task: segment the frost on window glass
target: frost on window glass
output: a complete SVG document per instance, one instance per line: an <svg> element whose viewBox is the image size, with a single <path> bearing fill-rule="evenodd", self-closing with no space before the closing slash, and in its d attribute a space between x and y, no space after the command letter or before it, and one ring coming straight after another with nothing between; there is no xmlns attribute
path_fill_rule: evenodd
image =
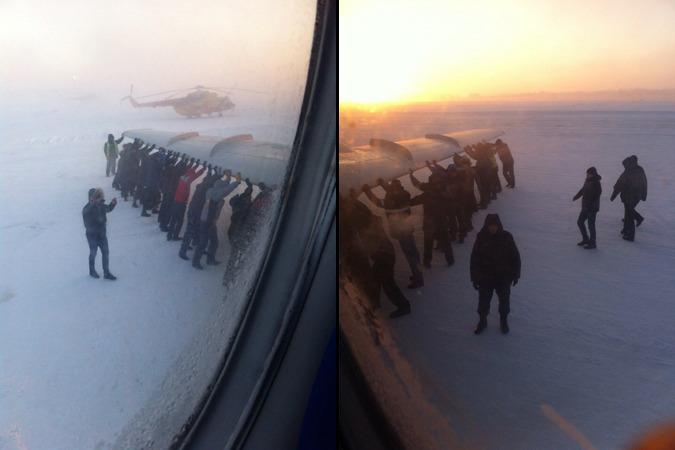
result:
<svg viewBox="0 0 675 450"><path fill-rule="evenodd" d="M26 0L0 3L0 171L0 449L114 449L169 448L199 404L220 363L255 282L277 216L304 93L315 22L315 1L118 1L48 3ZM109 265L102 265L107 241ZM95 248L93 267L88 263Z"/></svg>

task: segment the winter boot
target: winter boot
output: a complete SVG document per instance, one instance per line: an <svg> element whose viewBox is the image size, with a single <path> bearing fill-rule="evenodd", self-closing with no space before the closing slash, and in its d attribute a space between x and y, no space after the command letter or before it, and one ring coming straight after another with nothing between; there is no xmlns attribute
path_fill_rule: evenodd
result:
<svg viewBox="0 0 675 450"><path fill-rule="evenodd" d="M197 261L193 261L192 265L195 269L202 270L204 269L202 265Z"/></svg>
<svg viewBox="0 0 675 450"><path fill-rule="evenodd" d="M508 324L507 317L506 315L501 315L500 318L500 328L502 333L504 334L508 334L509 332L509 328Z"/></svg>
<svg viewBox="0 0 675 450"><path fill-rule="evenodd" d="M107 271L104 275L104 278L110 280L116 280L117 278L112 273L108 272Z"/></svg>
<svg viewBox="0 0 675 450"><path fill-rule="evenodd" d="M180 253L179 251L179 257L184 260L188 260L191 259L187 256L185 251L181 251Z"/></svg>
<svg viewBox="0 0 675 450"><path fill-rule="evenodd" d="M585 240L585 239L577 243L578 246L584 246L588 244L589 242L589 241Z"/></svg>
<svg viewBox="0 0 675 450"><path fill-rule="evenodd" d="M388 316L391 318L395 318L409 314L410 314L411 310L409 306L407 307L401 307L394 311Z"/></svg>
<svg viewBox="0 0 675 450"><path fill-rule="evenodd" d="M481 315L478 323L474 332L474 334L478 335L480 334L486 329L487 325L487 321L486 316Z"/></svg>
<svg viewBox="0 0 675 450"><path fill-rule="evenodd" d="M594 249L596 248L596 244L593 242L589 242L582 248L587 249Z"/></svg>
<svg viewBox="0 0 675 450"><path fill-rule="evenodd" d="M151 215L147 213L145 209L143 209L141 215L143 217L150 217Z"/></svg>
<svg viewBox="0 0 675 450"><path fill-rule="evenodd" d="M90 269L89 273L91 277L99 279L100 277L99 275L93 267L90 267Z"/></svg>

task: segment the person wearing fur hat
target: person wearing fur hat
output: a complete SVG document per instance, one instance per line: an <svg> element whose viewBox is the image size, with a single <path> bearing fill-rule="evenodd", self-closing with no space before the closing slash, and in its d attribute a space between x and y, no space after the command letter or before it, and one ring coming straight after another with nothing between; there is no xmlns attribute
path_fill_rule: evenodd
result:
<svg viewBox="0 0 675 450"><path fill-rule="evenodd" d="M490 303L495 290L499 301L500 325L501 331L505 334L509 332L509 328L507 318L510 311L510 288L518 283L521 273L521 262L520 255L512 235L503 228L498 214L487 214L483 228L477 235L470 258L470 275L473 286L479 293L479 300L478 307L479 321L474 333L481 334L487 326L487 319L490 309Z"/></svg>
<svg viewBox="0 0 675 450"><path fill-rule="evenodd" d="M584 184L577 194L573 198L573 202L581 198L582 202L581 211L579 215L577 223L582 235L582 241L576 245L582 246L586 249L592 249L596 248L596 234L595 221L597 213L599 210L600 198L602 190L600 181L601 177L594 166L586 170L586 178ZM586 221L588 224L588 233L586 227Z"/></svg>

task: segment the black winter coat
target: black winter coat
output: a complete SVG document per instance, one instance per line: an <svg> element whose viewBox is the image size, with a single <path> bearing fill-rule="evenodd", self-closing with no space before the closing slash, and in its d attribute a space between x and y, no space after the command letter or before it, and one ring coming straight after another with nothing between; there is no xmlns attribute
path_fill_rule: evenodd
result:
<svg viewBox="0 0 675 450"><path fill-rule="evenodd" d="M104 236L106 233L106 223L107 221L106 214L114 209L115 204L111 203L107 205L103 203L94 204L88 203L83 207L82 213L86 234Z"/></svg>
<svg viewBox="0 0 675 450"><path fill-rule="evenodd" d="M426 232L432 232L440 227L447 226L447 199L443 193L435 190L427 189L423 185L423 193L412 198L410 201L411 206L423 204L423 230Z"/></svg>
<svg viewBox="0 0 675 450"><path fill-rule="evenodd" d="M645 172L637 163L637 158L633 157L627 157L622 163L625 169L615 184L613 193L611 198L612 200L619 194L623 203L636 203L641 200L645 202L647 194L647 181Z"/></svg>
<svg viewBox="0 0 675 450"><path fill-rule="evenodd" d="M586 180L583 186L573 199L575 202L578 198L582 198L582 210L590 212L595 212L599 211L600 199L602 190L600 181L602 177L598 175Z"/></svg>
<svg viewBox="0 0 675 450"><path fill-rule="evenodd" d="M497 285L511 282L520 277L521 264L520 255L513 238L511 234L503 229L498 214L489 214L485 220L494 215L499 223L499 229L496 234L491 235L485 224L478 234L474 244L470 260L470 273L472 283L480 285Z"/></svg>

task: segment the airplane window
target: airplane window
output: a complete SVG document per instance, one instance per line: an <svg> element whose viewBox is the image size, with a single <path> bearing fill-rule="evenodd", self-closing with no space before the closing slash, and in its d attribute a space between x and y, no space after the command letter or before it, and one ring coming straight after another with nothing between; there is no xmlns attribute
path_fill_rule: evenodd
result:
<svg viewBox="0 0 675 450"><path fill-rule="evenodd" d="M654 1L639 11L625 3L590 5L564 1L423 1L343 0L340 5L339 128L340 323L345 380L340 389L341 431L347 448L468 449L674 449L675 353L673 254L675 132L674 33L675 8ZM638 23L650 33L628 38L619 31Z"/></svg>
<svg viewBox="0 0 675 450"><path fill-rule="evenodd" d="M165 449L177 444L176 435L195 412L244 314L285 195L287 174L306 86L317 6L313 1L154 1L44 2L34 0L0 2L0 133L3 143L0 155L0 444L1 449Z"/></svg>

